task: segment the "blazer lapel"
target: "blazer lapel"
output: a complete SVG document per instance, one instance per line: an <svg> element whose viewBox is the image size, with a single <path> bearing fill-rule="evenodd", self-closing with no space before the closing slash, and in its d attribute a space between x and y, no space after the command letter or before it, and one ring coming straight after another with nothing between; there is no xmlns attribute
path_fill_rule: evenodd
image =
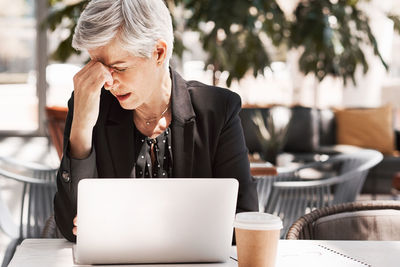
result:
<svg viewBox="0 0 400 267"><path fill-rule="evenodd" d="M172 95L171 99L172 103L172 124L171 122L172 140L173 166L173 177L192 177L193 162L195 115L185 80L171 69L172 91Z"/></svg>
<svg viewBox="0 0 400 267"><path fill-rule="evenodd" d="M110 151L114 170L116 177L129 177L134 164L134 157L135 153L134 146L134 133L133 112L130 110L125 110L121 108L118 102L116 103L112 103L109 114L106 126L105 125L108 145Z"/></svg>

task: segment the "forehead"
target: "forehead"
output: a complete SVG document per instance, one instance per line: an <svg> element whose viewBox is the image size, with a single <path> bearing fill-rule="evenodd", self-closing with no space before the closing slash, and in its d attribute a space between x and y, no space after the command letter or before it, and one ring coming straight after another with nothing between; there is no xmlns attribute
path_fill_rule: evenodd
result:
<svg viewBox="0 0 400 267"><path fill-rule="evenodd" d="M94 60L101 62L106 65L111 65L124 63L129 62L137 61L139 57L136 57L131 54L122 48L118 41L113 40L108 44L104 46L93 49L92 49L88 51L91 59Z"/></svg>

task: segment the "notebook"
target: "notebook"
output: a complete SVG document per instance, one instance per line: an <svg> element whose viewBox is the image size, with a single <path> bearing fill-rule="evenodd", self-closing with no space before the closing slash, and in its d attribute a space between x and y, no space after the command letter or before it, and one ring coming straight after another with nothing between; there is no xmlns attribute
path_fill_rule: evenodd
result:
<svg viewBox="0 0 400 267"><path fill-rule="evenodd" d="M367 267L372 265L365 262L361 259L354 258L348 254L341 251L337 248L331 245L319 244L314 244L290 242L278 248L277 262L276 266L298 266L319 267L323 265L325 267L336 267L340 266L353 267Z"/></svg>
<svg viewBox="0 0 400 267"><path fill-rule="evenodd" d="M200 178L198 179L84 179L80 181L78 186L77 229L77 242L74 248L74 261L79 264L107 264L205 262L224 262L228 260L232 240L234 219L238 192L238 183L236 179L212 179Z"/></svg>

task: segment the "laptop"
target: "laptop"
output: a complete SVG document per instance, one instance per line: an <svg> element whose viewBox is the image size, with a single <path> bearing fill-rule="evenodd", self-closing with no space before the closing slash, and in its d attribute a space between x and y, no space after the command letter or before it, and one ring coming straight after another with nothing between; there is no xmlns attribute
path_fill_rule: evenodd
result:
<svg viewBox="0 0 400 267"><path fill-rule="evenodd" d="M77 242L74 248L74 261L79 264L118 264L141 263L177 263L224 262L228 260L231 246L238 190L238 183L236 179L209 179L205 178L191 179L84 179L80 181L78 186L77 229Z"/></svg>

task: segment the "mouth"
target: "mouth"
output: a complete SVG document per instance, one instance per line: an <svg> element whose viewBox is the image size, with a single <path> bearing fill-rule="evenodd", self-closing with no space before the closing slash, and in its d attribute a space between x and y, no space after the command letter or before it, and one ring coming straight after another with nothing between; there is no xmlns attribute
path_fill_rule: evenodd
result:
<svg viewBox="0 0 400 267"><path fill-rule="evenodd" d="M116 97L119 101L123 101L127 99L128 99L131 94L132 93L126 93L128 94L124 94L116 95Z"/></svg>

